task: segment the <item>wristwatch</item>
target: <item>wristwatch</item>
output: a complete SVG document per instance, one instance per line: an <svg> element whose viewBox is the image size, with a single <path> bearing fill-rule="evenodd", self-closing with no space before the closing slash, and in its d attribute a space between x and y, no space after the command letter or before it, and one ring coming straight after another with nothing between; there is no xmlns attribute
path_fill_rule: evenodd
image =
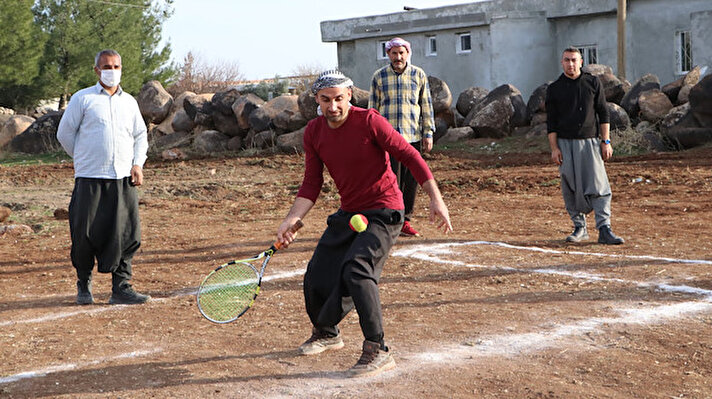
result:
<svg viewBox="0 0 712 399"><path fill-rule="evenodd" d="M609 144L611 143L610 139L605 139L607 140L602 140L602 143L605 144Z"/></svg>

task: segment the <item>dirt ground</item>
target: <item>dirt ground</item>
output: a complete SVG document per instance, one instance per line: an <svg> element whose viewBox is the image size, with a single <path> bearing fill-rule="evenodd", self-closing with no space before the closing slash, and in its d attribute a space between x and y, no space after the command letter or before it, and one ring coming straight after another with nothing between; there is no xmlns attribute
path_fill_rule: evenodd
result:
<svg viewBox="0 0 712 399"><path fill-rule="evenodd" d="M572 230L561 199L557 170L546 153L473 154L462 151L438 151L428 160L449 205L455 231L445 236L428 222L426 195L420 192L413 224L424 236L400 239L387 263L380 286L387 341L399 366L394 370L372 378L350 379L343 373L359 358L362 339L356 314L352 312L341 325L346 347L311 357L298 356L294 349L310 335L310 325L303 306L302 275L328 215L339 207L334 185L328 183L295 243L271 260L258 302L244 317L228 325L215 325L200 317L193 295L203 276L220 263L257 254L269 245L301 182L303 158L285 155L177 162L149 161L145 170L146 184L140 189L143 245L134 262L134 287L153 296L151 303L137 306L109 306L110 278L106 275L95 276L95 305L75 306L75 276L69 260L70 243L68 221L54 219L54 209L67 208L73 183L72 163L0 167L0 203L13 208L12 222L31 225L36 233L0 238L0 398L378 398L711 398L712 392L712 148L613 159L607 166L613 190L613 231L626 239L625 245L612 247L596 244L596 231L586 243L566 244L562 239Z"/></svg>

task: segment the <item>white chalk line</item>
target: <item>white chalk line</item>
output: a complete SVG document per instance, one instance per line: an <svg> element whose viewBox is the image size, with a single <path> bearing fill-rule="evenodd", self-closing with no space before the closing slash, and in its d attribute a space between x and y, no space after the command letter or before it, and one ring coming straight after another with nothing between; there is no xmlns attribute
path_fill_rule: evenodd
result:
<svg viewBox="0 0 712 399"><path fill-rule="evenodd" d="M712 265L712 261L708 260L700 260L660 257L645 255L627 255L577 251L566 251L535 247L520 246L509 244L502 242L480 241L472 241L468 242L446 243L427 245L416 245L400 249L393 253L394 256L408 256L412 253L424 252L425 247L431 253L451 253L450 251L442 252L442 250L452 247L461 246L483 245L498 246L511 249L526 251L570 255L577 255L601 257L622 258L635 259L654 260L663 261L671 263L681 263L704 264Z"/></svg>
<svg viewBox="0 0 712 399"><path fill-rule="evenodd" d="M93 315L109 311L113 311L124 310L135 305L106 305L108 306L92 307L82 306L81 310L53 313L41 317L26 319L7 320L0 322L0 327L22 324L30 324L41 323L79 316ZM176 294L163 298L152 298L150 303L159 303L187 296L195 296L197 293L197 288L192 288L188 290L179 290ZM292 278L304 274L305 270L297 270L267 275L263 277L263 281L268 281Z"/></svg>
<svg viewBox="0 0 712 399"><path fill-rule="evenodd" d="M712 290L705 289L683 285L672 285L663 283L635 281L616 278L608 278L582 272L572 272L564 270L539 268L535 269L520 268L505 266L494 266L469 263L457 260L444 259L435 255L451 255L455 253L451 248L456 246L479 245L491 245L520 250L528 250L536 252L579 255L590 255L600 257L612 257L657 260L675 263L693 263L712 264L711 261L668 258L647 256L625 255L594 253L574 251L575 252L562 251L533 247L515 246L500 242L472 241L461 243L446 243L412 246L404 248L394 252L394 256L413 258L434 263L449 264L449 265L524 273L532 273L558 275L591 281L601 281L635 285L640 287L653 288L664 291L705 296L712 296Z"/></svg>
<svg viewBox="0 0 712 399"><path fill-rule="evenodd" d="M4 384L18 381L23 379L43 377L53 373L71 370L81 369L93 366L102 363L128 358L140 357L154 354L163 351L159 348L153 348L151 349L129 352L110 357L106 357L82 363L69 363L49 366L42 369L27 371L4 377L0 377L0 384Z"/></svg>

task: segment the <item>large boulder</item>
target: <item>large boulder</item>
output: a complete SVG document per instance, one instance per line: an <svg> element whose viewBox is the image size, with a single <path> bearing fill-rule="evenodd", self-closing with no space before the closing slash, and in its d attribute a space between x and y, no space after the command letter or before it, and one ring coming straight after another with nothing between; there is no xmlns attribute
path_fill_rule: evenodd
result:
<svg viewBox="0 0 712 399"><path fill-rule="evenodd" d="M233 113L237 119L238 125L244 135L250 129L249 118L250 114L263 105L266 102L258 96L252 93L248 93L237 98L232 106Z"/></svg>
<svg viewBox="0 0 712 399"><path fill-rule="evenodd" d="M433 143L438 142L441 137L445 135L447 131L451 126L447 121L441 118L436 117L435 120L435 131L433 134Z"/></svg>
<svg viewBox="0 0 712 399"><path fill-rule="evenodd" d="M279 133L290 132L298 130L307 125L307 119L303 117L301 113L298 109L298 104L296 109L286 109L276 115L273 121L275 127Z"/></svg>
<svg viewBox="0 0 712 399"><path fill-rule="evenodd" d="M611 73L605 73L598 76L602 86L607 103L610 102L620 104L622 100L626 93L626 87L622 81L617 77Z"/></svg>
<svg viewBox="0 0 712 399"><path fill-rule="evenodd" d="M511 102L505 97L487 103L484 107L475 112L475 108L471 112L465 125L471 127L475 134L475 137L484 137L501 138L509 136L515 127L510 122L511 119L515 112L514 107Z"/></svg>
<svg viewBox="0 0 712 399"><path fill-rule="evenodd" d="M680 88L680 89L678 93L677 100L674 104L679 105L690 102L689 101L689 95L691 91L691 89L695 86L691 85L685 85Z"/></svg>
<svg viewBox="0 0 712 399"><path fill-rule="evenodd" d="M159 81L153 80L144 84L140 90L137 100L141 114L146 122L157 124L162 122L168 115L173 105L173 98L163 87Z"/></svg>
<svg viewBox="0 0 712 399"><path fill-rule="evenodd" d="M662 133L668 142L672 143L676 148L685 149L701 145L712 141L712 127L706 126L702 126L700 122L693 112L691 103L687 103L674 108L667 115L660 124Z"/></svg>
<svg viewBox="0 0 712 399"><path fill-rule="evenodd" d="M361 89L355 86L352 86L352 98L350 102L351 104L361 108L368 108L369 98L369 91Z"/></svg>
<svg viewBox="0 0 712 399"><path fill-rule="evenodd" d="M693 86L699 82L701 73L701 68L698 66L696 66L686 74L678 79L663 86L661 91L666 94L672 103L679 105L678 98L680 91L682 87L688 85Z"/></svg>
<svg viewBox="0 0 712 399"><path fill-rule="evenodd" d="M317 110L316 96L310 90L306 90L298 96L298 106L299 110L302 115L307 121L318 117Z"/></svg>
<svg viewBox="0 0 712 399"><path fill-rule="evenodd" d="M532 93L527 103L527 113L531 119L536 113L546 113L546 96L548 88L550 83L546 83L537 87Z"/></svg>
<svg viewBox="0 0 712 399"><path fill-rule="evenodd" d="M285 117L282 117L281 121L287 120L298 113L300 117L296 95L283 95L274 98L261 106L250 114L249 121L251 127L256 133L274 128L278 128L283 130L285 126L278 127L273 123L278 114L282 113L289 114Z"/></svg>
<svg viewBox="0 0 712 399"><path fill-rule="evenodd" d="M188 115L195 124L210 128L214 126L212 118L212 103L211 101L213 94L198 94L196 95L190 95L186 96L183 102L183 107Z"/></svg>
<svg viewBox="0 0 712 399"><path fill-rule="evenodd" d="M168 149L174 148L189 147L192 141L192 135L187 132L177 132L158 137L153 141L152 146L152 152L159 153Z"/></svg>
<svg viewBox="0 0 712 399"><path fill-rule="evenodd" d="M654 123L662 120L673 107L672 103L666 94L659 90L649 90L642 93L639 97L638 102L640 110L640 119Z"/></svg>
<svg viewBox="0 0 712 399"><path fill-rule="evenodd" d="M438 140L438 144L445 144L458 142L468 138L473 137L474 133L473 129L468 126L464 126L466 127L452 128L448 129L444 135Z"/></svg>
<svg viewBox="0 0 712 399"><path fill-rule="evenodd" d="M306 127L299 129L299 130L281 135L276 137L276 145L278 149L282 152L287 153L303 153L303 138Z"/></svg>
<svg viewBox="0 0 712 399"><path fill-rule="evenodd" d="M213 110L221 113L225 115L234 115L232 107L236 100L241 96L239 92L236 88L232 88L225 91L220 92L216 92L211 99L211 103Z"/></svg>
<svg viewBox="0 0 712 399"><path fill-rule="evenodd" d="M546 123L548 118L548 116L546 112L536 112L532 117L530 122L530 126L534 126L542 123Z"/></svg>
<svg viewBox="0 0 712 399"><path fill-rule="evenodd" d="M679 128L668 132L667 135L668 140L672 141L679 149L688 149L712 142L712 128L702 127L694 128L693 126L688 128Z"/></svg>
<svg viewBox="0 0 712 399"><path fill-rule="evenodd" d="M10 115L8 119L4 124L0 124L0 149L6 146L12 139L20 134L30 127L35 120L35 119L25 115Z"/></svg>
<svg viewBox="0 0 712 399"><path fill-rule="evenodd" d="M691 88L689 95L690 111L697 121L700 123L701 127L712 128L712 74L706 76L698 83Z"/></svg>
<svg viewBox="0 0 712 399"><path fill-rule="evenodd" d="M666 133L677 128L700 127L699 124L690 112L690 106L688 102L679 106L672 108L660 123L661 132Z"/></svg>
<svg viewBox="0 0 712 399"><path fill-rule="evenodd" d="M505 84L494 89L481 101L473 108L464 120L464 125L469 126L474 130L476 137L489 137L498 138L510 136L515 127L526 126L529 122L527 115L527 108L518 89L511 85Z"/></svg>
<svg viewBox="0 0 712 399"><path fill-rule="evenodd" d="M580 71L596 76L607 74L613 74L612 67L602 64L589 64L582 67Z"/></svg>
<svg viewBox="0 0 712 399"><path fill-rule="evenodd" d="M206 130L195 136L193 140L192 149L197 153L206 155L213 153L223 152L227 150L227 145L230 137L220 132L213 130Z"/></svg>
<svg viewBox="0 0 712 399"><path fill-rule="evenodd" d="M451 91L445 81L433 76L427 76L433 107L433 112L436 113L442 112L450 109L453 100Z"/></svg>
<svg viewBox="0 0 712 399"><path fill-rule="evenodd" d="M184 99L188 96L196 94L192 92L186 91L174 98L172 106L168 115L161 123L154 127L154 131L158 133L157 136L170 134L179 131L190 131L193 127L193 121L187 115L183 107Z"/></svg>
<svg viewBox="0 0 712 399"><path fill-rule="evenodd" d="M631 127L631 123L630 119L628 115L623 108L616 104L611 102L607 102L606 107L608 108L610 119L610 130L625 130Z"/></svg>
<svg viewBox="0 0 712 399"><path fill-rule="evenodd" d="M456 107L457 111L463 116L467 116L473 107L479 102L486 97L490 90L480 87L469 87L459 95L457 100Z"/></svg>
<svg viewBox="0 0 712 399"><path fill-rule="evenodd" d="M171 127L174 132L189 132L193 129L195 125L193 121L189 116L185 110L181 108L182 109L178 110L172 119L171 123ZM170 134L169 132L165 134Z"/></svg>
<svg viewBox="0 0 712 399"><path fill-rule="evenodd" d="M9 146L11 151L35 154L58 151L62 148L56 137L57 129L64 111L62 110L49 113L37 119L22 133L12 139Z"/></svg>
<svg viewBox="0 0 712 399"><path fill-rule="evenodd" d="M232 112L228 115L222 113L214 109L211 115L215 129L225 134L230 137L240 136L244 132L240 128L236 117Z"/></svg>
<svg viewBox="0 0 712 399"><path fill-rule="evenodd" d="M646 91L655 89L660 90L660 82L658 77L652 74L646 74L637 81L626 93L621 100L620 104L626 111L631 118L638 120L639 118L640 108L638 102L640 94Z"/></svg>

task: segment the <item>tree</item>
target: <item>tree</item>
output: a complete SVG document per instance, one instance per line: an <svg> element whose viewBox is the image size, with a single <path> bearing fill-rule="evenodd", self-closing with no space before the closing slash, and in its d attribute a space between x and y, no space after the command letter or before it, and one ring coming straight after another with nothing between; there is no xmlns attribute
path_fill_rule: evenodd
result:
<svg viewBox="0 0 712 399"><path fill-rule="evenodd" d="M309 64L302 64L298 65L292 69L292 83L295 87L297 94L310 89L313 83L320 73L327 69L323 67L321 63L316 62Z"/></svg>
<svg viewBox="0 0 712 399"><path fill-rule="evenodd" d="M209 93L227 89L233 86L239 81L243 80L244 76L240 71L239 64L234 61L221 60L211 63L206 62L199 54L195 54L191 51L185 57L183 63L179 68L179 72L175 83L166 89L173 95L176 95L186 91L190 91L196 93Z"/></svg>
<svg viewBox="0 0 712 399"><path fill-rule="evenodd" d="M27 105L31 96L29 92L31 83L40 73L39 63L46 38L41 31L33 22L34 17L30 9L35 0L0 0L0 53L0 106L15 108Z"/></svg>
<svg viewBox="0 0 712 399"><path fill-rule="evenodd" d="M84 87L94 84L97 78L93 71L94 57L100 50L110 48L119 52L123 58L122 89L135 94L146 81L157 79L166 85L175 73L175 68L168 62L170 55L170 45L166 45L161 51L157 50L161 35L162 24L172 11L172 0L137 0L112 1L92 0L36 0L33 9L37 22L48 38L42 57L40 78L35 82L44 97L60 97L61 108L70 94Z"/></svg>

